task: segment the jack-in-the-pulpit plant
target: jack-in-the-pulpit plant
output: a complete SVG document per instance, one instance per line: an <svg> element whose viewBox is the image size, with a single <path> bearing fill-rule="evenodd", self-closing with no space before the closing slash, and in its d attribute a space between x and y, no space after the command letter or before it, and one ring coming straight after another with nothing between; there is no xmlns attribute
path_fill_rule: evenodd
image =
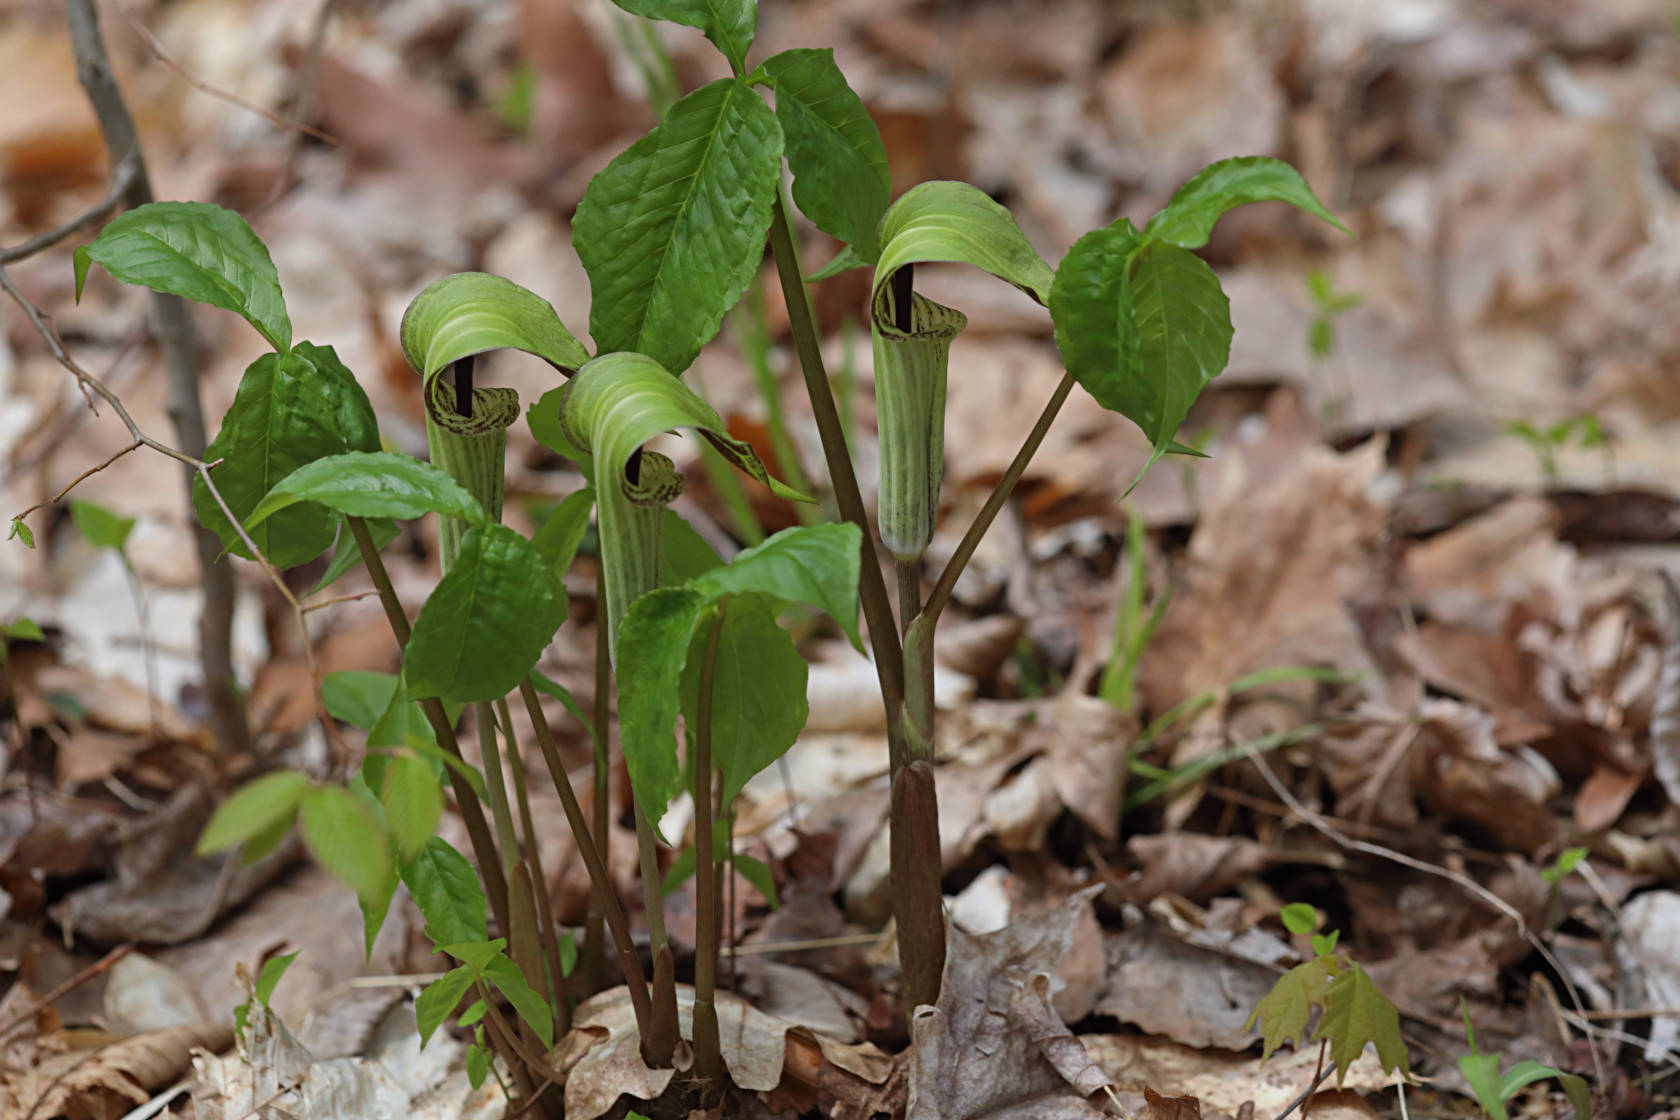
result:
<svg viewBox="0 0 1680 1120"><path fill-rule="evenodd" d="M1055 269L1034 249L1005 207L967 183L923 182L895 201L881 135L827 50L786 50L748 70L757 18L754 0L618 0L625 10L698 28L726 57L732 73L677 100L654 128L594 176L574 217L574 244L591 281L590 352L539 294L482 272L442 277L413 300L400 331L427 420L429 463L383 449L369 399L330 347L294 340L275 269L262 243L238 215L201 203L157 203L120 216L75 255L78 289L94 262L117 277L242 314L273 348L250 365L207 457L228 511L271 565L294 568L337 546L322 586L362 563L404 650L401 674L334 673L320 683L326 712L368 732L365 758L332 774L267 773L237 790L204 830L200 850L272 851L296 822L315 856L357 891L370 947L399 881L409 888L448 967L417 1001L423 1037L468 1003L456 1021L475 1035L470 1068L479 1080L494 1071L521 1106L556 1078L548 1053L575 1000L605 982L627 985L647 1063L670 1066L679 1043L674 947L662 922L660 878L680 837L658 831L671 800L685 788L693 802L698 931L694 952L693 1070L706 1097L724 1083L713 998L720 939L719 866L733 863L729 806L747 781L791 747L805 723L806 664L778 618L791 603L821 612L875 662L889 734L893 899L906 1000L911 1007L938 999L944 947L932 674L935 626L961 571L1075 386L1139 424L1157 457L1170 451L1191 403L1227 361L1232 326L1217 276L1196 254L1221 213L1242 203L1277 199L1334 223L1296 172L1272 158L1227 159L1202 171L1140 229L1124 219L1080 237ZM724 561L667 507L683 483L673 460L643 445L663 432L690 432L781 499L807 499L781 483L681 378L763 265L769 243L841 524L789 528ZM968 319L914 291L915 266L938 261L974 265L1046 307L1067 372L951 559L924 590L921 560L939 517L946 395L966 391L950 345ZM805 284L857 266L874 268L869 303L882 462L875 518L868 515L822 360ZM474 357L499 348L527 352L552 366L556 384L524 413L535 439L577 463L586 481L530 538L501 523L506 430L522 407L510 390L474 385ZM508 698L517 693L591 879L595 909L583 967L555 926ZM593 515L598 540L597 707L587 714L536 666L568 615L563 582ZM622 754L633 794L652 982L606 864L607 688L616 680ZM441 577L412 622L397 599L379 555L402 519L437 517ZM574 792L541 700L553 696L584 723L595 746L594 819ZM781 184L786 167L799 212L843 247L817 274L801 274ZM471 840L470 860L435 835L447 782ZM203 486L197 513L238 556L251 550ZM478 764L465 758L456 734L465 715L478 738ZM594 952L610 939L621 980L607 980ZM878 546L883 546L898 584L896 618Z"/></svg>

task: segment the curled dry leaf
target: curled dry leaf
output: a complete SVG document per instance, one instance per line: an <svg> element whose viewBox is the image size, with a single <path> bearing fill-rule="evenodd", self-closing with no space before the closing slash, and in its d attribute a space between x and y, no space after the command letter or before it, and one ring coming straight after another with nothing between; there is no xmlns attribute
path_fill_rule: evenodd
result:
<svg viewBox="0 0 1680 1120"><path fill-rule="evenodd" d="M912 1018L913 1048L907 1120L977 1120L1006 1116L1016 1120L1085 1120L1106 1114L1091 1101L1109 1082L1050 1006L1057 970L1072 944L1076 923L1100 887L1077 892L1059 907L1015 922L995 933L972 937L952 925L939 1005L919 1007Z"/></svg>
<svg viewBox="0 0 1680 1120"><path fill-rule="evenodd" d="M30 1116L36 1120L81 1120L86 1117L119 1116L152 1098L153 1093L175 1080L187 1068L193 1049L221 1050L232 1040L230 1026L201 1024L189 1027L173 1027L137 1035L91 1052L76 1048L54 1056L24 1073L0 1077L0 1115Z"/></svg>
<svg viewBox="0 0 1680 1120"><path fill-rule="evenodd" d="M622 1095L646 1101L662 1096L676 1071L650 1069L641 1060L639 1035L626 989L620 987L594 997L577 1008L572 1031L560 1042L560 1052L569 1059L575 1056L565 1087L566 1116L574 1120L594 1120L612 1110ZM804 1043L815 1042L827 1064L872 1084L880 1084L890 1073L893 1061L870 1043L851 1045L831 1041L786 1020L775 1018L726 993L717 993L716 1004L723 1061L733 1085L747 1092L769 1092L781 1084L792 1031L798 1031ZM679 1025L682 1036L692 1038L694 994L691 987L679 986L677 994Z"/></svg>

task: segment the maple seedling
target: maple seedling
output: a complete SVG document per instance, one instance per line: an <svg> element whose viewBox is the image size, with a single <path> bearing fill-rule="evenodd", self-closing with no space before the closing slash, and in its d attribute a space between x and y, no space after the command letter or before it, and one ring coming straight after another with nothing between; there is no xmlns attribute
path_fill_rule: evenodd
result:
<svg viewBox="0 0 1680 1120"><path fill-rule="evenodd" d="M1318 1013L1318 1024L1310 1040L1320 1042L1321 1062L1327 1052L1336 1072L1338 1088L1343 1083L1348 1069L1369 1044L1373 1046L1382 1069L1405 1079L1410 1078L1407 1051L1400 1034L1398 1012L1358 963L1336 950L1340 932L1316 933L1321 918L1315 909L1304 904L1292 904L1281 911L1284 924L1292 933L1311 934L1314 956L1285 973L1255 1007L1244 1026L1245 1032L1259 1023L1263 1046L1262 1061L1286 1040L1298 1049L1309 1039L1307 1034L1314 1011Z"/></svg>

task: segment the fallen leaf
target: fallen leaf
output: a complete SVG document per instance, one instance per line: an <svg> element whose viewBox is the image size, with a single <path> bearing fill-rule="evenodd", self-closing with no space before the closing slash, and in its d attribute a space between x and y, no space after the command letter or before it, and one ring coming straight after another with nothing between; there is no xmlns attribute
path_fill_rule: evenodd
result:
<svg viewBox="0 0 1680 1120"><path fill-rule="evenodd" d="M1100 886L1073 894L1062 906L1016 921L1002 931L974 937L951 925L939 1006L919 1007L912 1018L913 1052L907 1120L978 1120L993 1116L1043 1120L1101 1117L1106 1113L1090 1100L1109 1083L1051 1008L1053 976L1072 943L1077 920Z"/></svg>

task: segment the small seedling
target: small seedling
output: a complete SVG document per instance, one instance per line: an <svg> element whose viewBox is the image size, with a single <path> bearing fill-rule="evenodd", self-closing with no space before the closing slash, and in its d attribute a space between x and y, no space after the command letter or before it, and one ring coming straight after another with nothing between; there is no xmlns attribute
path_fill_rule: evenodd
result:
<svg viewBox="0 0 1680 1120"><path fill-rule="evenodd" d="M1501 1059L1496 1055L1484 1055L1478 1052L1466 1001L1461 995L1460 1002L1470 1053L1457 1059L1460 1069L1469 1082L1484 1113L1491 1120L1510 1120L1505 1105L1522 1088L1546 1078L1556 1079L1561 1084L1578 1120L1590 1120L1593 1115L1591 1092L1585 1080L1577 1075L1567 1074L1532 1060L1520 1061L1502 1075L1498 1072Z"/></svg>
<svg viewBox="0 0 1680 1120"><path fill-rule="evenodd" d="M1536 455L1540 471L1547 485L1555 485L1559 478L1558 454L1572 443L1583 449L1604 448L1607 474L1614 477L1613 451L1602 426L1594 414L1583 414L1543 427L1526 420L1513 421L1506 425L1506 432L1523 440Z"/></svg>
<svg viewBox="0 0 1680 1120"><path fill-rule="evenodd" d="M1318 934L1319 913L1309 906L1297 904L1284 908L1281 918L1290 932L1313 935L1314 957L1285 973L1252 1012L1243 1029L1250 1030L1259 1021L1263 1043L1262 1061L1285 1040L1298 1048L1307 1040L1308 1022L1315 1008L1319 1013L1318 1027L1311 1040L1320 1042L1320 1065L1327 1053L1336 1071L1339 1088L1349 1067L1369 1043L1374 1047L1382 1069L1410 1079L1407 1051L1400 1034L1398 1012L1359 964L1335 949L1340 933Z"/></svg>
<svg viewBox="0 0 1680 1120"><path fill-rule="evenodd" d="M1350 291L1337 291L1327 273L1319 268L1313 268L1306 273L1305 284L1314 305L1315 314L1309 325L1308 337L1309 349L1316 359L1327 359L1336 348L1336 320L1349 311L1361 305L1364 300L1359 293Z"/></svg>
<svg viewBox="0 0 1680 1120"><path fill-rule="evenodd" d="M245 1033L253 1003L265 1015L270 1012L269 1002L280 980L299 954L299 950L286 955L271 957L264 962L254 983L250 986L248 999L234 1008L235 1036L241 1046L245 1046ZM248 980L250 975L240 965L240 974Z"/></svg>

